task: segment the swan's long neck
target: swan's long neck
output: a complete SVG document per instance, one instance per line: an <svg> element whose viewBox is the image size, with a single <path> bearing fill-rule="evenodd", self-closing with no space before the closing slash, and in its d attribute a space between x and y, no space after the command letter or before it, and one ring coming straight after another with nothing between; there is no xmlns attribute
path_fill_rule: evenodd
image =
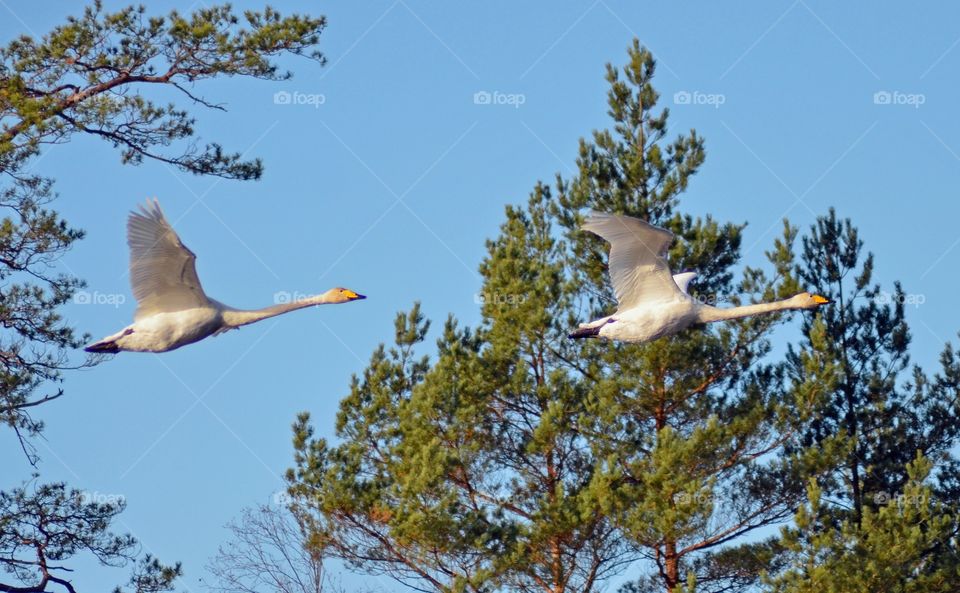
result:
<svg viewBox="0 0 960 593"><path fill-rule="evenodd" d="M242 310L225 307L222 313L224 324L227 328L235 328L289 312L317 305L326 304L330 302L325 295L321 294L287 303L283 303L255 310Z"/></svg>
<svg viewBox="0 0 960 593"><path fill-rule="evenodd" d="M711 322L749 317L754 315L786 310L805 308L792 298L783 300L766 303L761 303L729 308L719 308L705 305L700 308L698 314L698 318L700 322Z"/></svg>

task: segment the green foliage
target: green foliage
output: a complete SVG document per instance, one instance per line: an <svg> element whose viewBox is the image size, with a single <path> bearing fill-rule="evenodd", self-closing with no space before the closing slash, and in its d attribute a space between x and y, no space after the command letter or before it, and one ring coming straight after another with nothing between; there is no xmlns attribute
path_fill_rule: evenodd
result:
<svg viewBox="0 0 960 593"><path fill-rule="evenodd" d="M798 436L831 390L837 367L822 355L828 348L822 323L810 325L811 344L795 358L805 374L788 376L786 362L769 361L769 337L782 316L759 317L710 328L698 328L642 346L565 339L571 325L610 309L603 242L578 229L584 207L633 215L670 228L680 237L669 255L673 269L697 268L696 297L712 302L740 302L734 291L754 299L790 296L799 291L792 248L798 232L788 225L768 256L774 275L748 267L733 284L743 226L684 216L676 211L679 196L704 160L703 141L693 132L666 143L668 110L655 113L657 95L651 84L655 61L635 42L623 71L607 68L612 128L581 142L577 177L535 187L525 207L508 206L498 236L490 241L480 271L483 277L482 325L473 331L447 319L433 361L415 354L429 327L418 306L398 317L393 348L379 347L341 405L336 427L337 446L315 438L306 415L294 425L295 466L288 474L297 513L315 545L368 572L389 575L415 588L437 591L596 591L605 579L641 557L652 560L633 590L722 590L731 583L750 587L777 556L776 542L744 543L738 541L758 528L787 520L803 499L806 476L824 471L827 454L838 454L830 442L817 448L800 444Z"/></svg>
<svg viewBox="0 0 960 593"><path fill-rule="evenodd" d="M960 431L957 402L960 391L960 366L950 343L940 356L941 370L931 377L916 365L908 372L910 338L904 308L909 299L898 283L890 294L873 281L873 254L862 255L862 243L850 220L839 220L833 210L820 218L803 241L803 254L795 273L834 301L814 324L804 322L806 340L788 352L789 374L794 380L807 380L817 372L802 359L813 338L822 336L824 359L838 371L818 413L804 429L801 444L833 451L813 462L836 461L808 485L808 502L797 511L793 527L784 529L781 543L786 551L777 566L770 565L765 580L768 589L780 593L823 591L831 593L880 590L895 592L955 591L960 565L958 533L958 462L954 453Z"/></svg>
<svg viewBox="0 0 960 593"><path fill-rule="evenodd" d="M139 553L139 544L132 535L116 535L110 531L110 523L126 506L122 498L106 497L100 502L96 496L75 489L69 490L62 482L16 488L9 492L0 492L0 567L23 584L19 588L0 584L0 590L22 593L44 592L50 584L60 586L73 593L73 588L68 578L70 570L61 563L80 553L91 553L101 564L108 566L122 566L134 561ZM166 566L147 555L136 564L130 582L133 593L156 593L173 590L173 581L182 574L180 565ZM123 593L118 587L115 593Z"/></svg>
<svg viewBox="0 0 960 593"><path fill-rule="evenodd" d="M119 148L124 162L139 164L146 156L193 173L239 179L258 179L262 173L261 160L244 161L239 153L227 154L219 144L211 143L199 149L190 141L179 154L163 150L171 144L194 137L194 120L187 111L173 104L159 105L129 88L156 85L176 88L192 103L223 109L195 94L191 87L199 81L224 76L244 76L272 80L289 78L290 72L281 72L271 58L284 53L304 55L322 63L323 57L314 47L326 23L324 17L284 16L269 7L263 12L245 11L242 21L227 4L200 9L185 17L174 10L166 17L147 17L145 7L129 7L114 13L105 13L99 0L78 18L73 17L40 40L23 35L0 50L0 170L14 171L43 144L64 142L77 131L99 136Z"/></svg>
<svg viewBox="0 0 960 593"><path fill-rule="evenodd" d="M61 371L69 365L67 350L79 347L85 337L78 337L57 312L83 284L79 279L53 270L52 266L83 233L71 228L54 212L45 208L51 198L50 181L33 176L13 178L8 188L0 189L0 206L12 214L0 221L0 318L4 329L0 341L0 422L16 432L28 457L36 460L28 438L42 431L43 423L31 415L30 409L61 396L64 390L58 388L38 396L34 393L45 384L54 386L61 381Z"/></svg>
<svg viewBox="0 0 960 593"><path fill-rule="evenodd" d="M67 352L81 345L88 337L77 336L57 311L84 285L80 279L54 271L54 263L83 235L47 207L53 199L52 180L28 173L30 162L46 144L67 142L77 131L101 137L121 149L124 162L139 163L147 156L194 173L241 179L257 179L263 171L259 160L243 161L238 154L226 154L217 143L198 151L192 141L194 121L188 111L171 104L160 106L136 91L152 86L168 86L182 92L191 103L223 109L195 95L192 86L205 79L232 75L275 80L291 76L278 70L273 58L285 53L304 55L322 63L324 58L313 49L325 24L324 17L284 16L270 8L238 17L228 5L203 8L185 17L175 11L166 17L147 17L144 7L130 7L108 14L97 1L78 18L72 18L39 40L23 35L0 49L0 208L7 213L0 222L0 324L0 422L15 430L30 461L37 461L28 439L42 431L43 423L31 415L32 408L61 396L62 371L70 367ZM188 142L179 153L166 150L180 140ZM44 385L48 392L35 394Z"/></svg>
<svg viewBox="0 0 960 593"><path fill-rule="evenodd" d="M574 429L584 412L583 392L557 367L558 357L538 334L555 343L561 341L565 327L539 309L555 307L563 291L556 285L561 267L543 259L556 245L546 221L546 193L539 187L530 200L529 212L510 207L502 236L488 245L489 256L484 265L487 324L474 334L448 319L437 345L439 357L433 365L413 354L413 347L423 341L428 327L417 306L398 317L394 348L376 350L362 379L356 379L337 419L337 435L344 443L333 449L313 437L305 416L296 424L297 469L289 473L300 516L313 532L316 544L371 572L384 572L404 582L443 591L492 591L502 586L535 591L552 582L571 589L590 590L617 564L629 556L600 509L606 490L593 476L597 460ZM504 253L513 254L502 268L497 258Z"/></svg>
<svg viewBox="0 0 960 593"><path fill-rule="evenodd" d="M770 591L777 593L859 593L865 591L883 591L891 593L922 593L953 592L960 581L960 561L957 544L958 517L955 509L938 502L928 481L932 467L931 461L919 455L905 467L907 478L903 491L873 507L865 507L859 522L852 517L842 522L838 528L822 522L825 492L812 479L808 487L809 502L797 511L794 527L783 529L783 544L789 554L789 565L780 575L765 579Z"/></svg>
<svg viewBox="0 0 960 593"><path fill-rule="evenodd" d="M39 463L31 439L42 432L44 422L34 416L36 408L62 395L63 370L96 363L96 358L73 364L68 353L88 338L77 335L59 311L84 284L80 279L55 271L55 263L83 235L48 207L53 199L52 180L30 173L30 166L44 145L68 142L77 132L100 137L121 150L121 161L138 165L147 157L191 173L237 179L258 179L262 173L262 162L226 152L217 142L197 148L193 119L188 110L173 104L159 104L140 93L150 87L173 87L192 105L224 109L196 94L193 86L204 80L231 75L271 80L285 79L291 74L279 70L273 59L283 54L303 55L322 64L323 58L314 48L325 25L324 17L284 16L270 8L237 16L228 5L205 7L185 16L175 11L164 17L149 17L142 6L108 13L98 1L39 40L23 34L0 49L0 211L0 362L0 423L13 429L30 464ZM62 484L46 484L0 492L0 566L21 585L0 582L0 591L31 593L61 588L74 593L63 562L80 552L90 552L104 565L115 566L134 561L140 552L133 537L111 535L109 525L124 504L85 504ZM138 561L125 591L148 593L171 590L181 567L164 565L148 555Z"/></svg>
<svg viewBox="0 0 960 593"><path fill-rule="evenodd" d="M126 588L119 586L114 589L112 593L159 593L175 590L175 580L182 575L180 562L172 566L164 565L149 554L145 554L135 565Z"/></svg>
<svg viewBox="0 0 960 593"><path fill-rule="evenodd" d="M756 528L786 519L802 494L801 467L809 464L807 451L787 452L798 430L815 409L832 377L833 367L822 364L817 345L804 353L817 378L789 382L782 363L768 362L770 332L783 318L770 315L710 328L696 328L675 337L640 346L619 344L586 344L571 359L599 358L607 371L596 376L596 434L605 437L594 442L618 471L611 511L627 536L657 562L656 573L638 583L637 587L677 590L693 569L701 591L721 587L756 550L745 547L742 554L722 548ZM679 195L704 159L703 141L693 131L662 147L669 110L654 113L658 96L649 81L654 72L653 57L635 44L622 81L615 69L608 67L610 115L615 121L614 132L595 132L593 143L581 141L578 178L561 188L558 212L571 246L570 266L587 291L582 306L592 317L608 313L611 300L605 270L605 243L579 229L581 207L637 216L668 228L679 237L669 253L672 270L697 269L692 295L707 304L740 303L739 293L758 299L782 298L800 291L793 269L794 229L785 224L784 235L767 255L776 274L770 280L762 270L746 267L738 284L733 283L733 266L738 263L742 226L683 216L676 211Z"/></svg>
<svg viewBox="0 0 960 593"><path fill-rule="evenodd" d="M803 242L803 258L797 266L798 276L835 302L821 316L826 357L838 370L838 379L818 417L805 430L804 443L815 446L832 440L844 446L843 461L820 486L825 497L841 505L822 505L822 509L844 517L851 509L853 522L858 522L866 507L876 507L874 500L902 490L909 480L907 469L917 451L937 464L940 471L939 490L949 500L960 502L954 486L958 476L956 458L951 451L960 436L960 420L957 396L960 391L960 365L949 343L941 356L941 373L930 378L918 367L914 367L907 380L903 379L909 363L909 335L904 309L907 297L898 282L890 294L873 281L873 254L862 255L862 243L850 220L838 220L832 208L827 216L820 217ZM792 348L787 356L792 366L791 375L800 380L814 371L803 366ZM806 335L812 335L812 327L807 320L804 325ZM801 344L801 352L810 344L809 338Z"/></svg>

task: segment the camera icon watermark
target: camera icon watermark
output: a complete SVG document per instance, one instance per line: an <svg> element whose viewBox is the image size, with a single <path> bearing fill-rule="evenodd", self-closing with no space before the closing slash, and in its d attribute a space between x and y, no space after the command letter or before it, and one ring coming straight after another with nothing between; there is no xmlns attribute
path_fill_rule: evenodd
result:
<svg viewBox="0 0 960 593"><path fill-rule="evenodd" d="M499 91L488 91L482 90L474 93L473 98L473 103L477 105L506 105L518 108L526 102L526 98L524 94L518 93L503 93Z"/></svg>
<svg viewBox="0 0 960 593"><path fill-rule="evenodd" d="M726 98L724 94L714 93L706 93L696 90L692 91L681 90L673 94L673 102L677 105L703 105L712 106L717 109L726 102Z"/></svg>
<svg viewBox="0 0 960 593"><path fill-rule="evenodd" d="M906 93L899 91L893 91L881 90L873 93L873 103L877 105L902 105L911 106L917 109L926 102L926 98L924 94L918 93Z"/></svg>
<svg viewBox="0 0 960 593"><path fill-rule="evenodd" d="M273 94L273 103L277 105L306 105L318 108L326 102L326 98L324 94L318 94L304 93L297 91L290 92L282 90Z"/></svg>

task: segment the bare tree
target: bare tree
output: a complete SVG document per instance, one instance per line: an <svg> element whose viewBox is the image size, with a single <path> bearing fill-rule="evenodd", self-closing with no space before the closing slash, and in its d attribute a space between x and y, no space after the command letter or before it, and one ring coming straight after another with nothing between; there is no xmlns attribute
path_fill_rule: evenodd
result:
<svg viewBox="0 0 960 593"><path fill-rule="evenodd" d="M208 585L209 590L226 593L320 593L325 590L328 579L324 570L322 551L313 546L304 545L304 534L292 513L284 506L259 505L255 508L244 509L239 518L233 520L225 526L231 531L233 539L220 547L216 556L212 559L207 568L216 578L216 582Z"/></svg>

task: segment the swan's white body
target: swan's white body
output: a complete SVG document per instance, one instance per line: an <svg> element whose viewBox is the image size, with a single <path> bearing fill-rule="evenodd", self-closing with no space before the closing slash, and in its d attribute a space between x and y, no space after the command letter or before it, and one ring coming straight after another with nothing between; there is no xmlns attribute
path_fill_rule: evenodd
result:
<svg viewBox="0 0 960 593"><path fill-rule="evenodd" d="M118 351L165 352L200 340L215 333L222 324L222 315L215 307L189 309L175 312L159 313L143 318L113 335L105 338L96 344L89 346L87 351L96 351L95 346L107 347L112 344L116 346Z"/></svg>
<svg viewBox="0 0 960 593"><path fill-rule="evenodd" d="M165 352L250 323L309 306L347 302L365 297L347 289L337 287L322 294L257 310L237 310L206 296L197 276L195 266L196 257L180 240L164 216L157 201L153 200L140 207L140 212L132 212L128 220L128 242L130 249L130 269L132 289L138 303L132 325L85 348L89 352L115 353L120 351Z"/></svg>
<svg viewBox="0 0 960 593"><path fill-rule="evenodd" d="M694 324L740 318L768 312L795 309L812 309L829 302L825 297L804 292L786 300L722 309L701 303L689 296L686 288L696 274L690 271L672 276L664 256L674 237L669 231L628 216L593 213L581 227L600 236L610 243L609 273L619 305L617 313L582 325L569 336L573 338L597 337L627 342L645 342L676 333Z"/></svg>

